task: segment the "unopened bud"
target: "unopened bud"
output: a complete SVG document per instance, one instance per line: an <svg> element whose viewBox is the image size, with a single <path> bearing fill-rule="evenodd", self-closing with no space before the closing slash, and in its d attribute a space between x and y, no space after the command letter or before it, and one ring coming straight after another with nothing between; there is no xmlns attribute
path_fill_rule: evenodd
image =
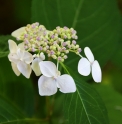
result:
<svg viewBox="0 0 122 124"><path fill-rule="evenodd" d="M60 52L57 52L57 55L60 55Z"/></svg>
<svg viewBox="0 0 122 124"><path fill-rule="evenodd" d="M63 58L66 59L68 58L66 54Z"/></svg>
<svg viewBox="0 0 122 124"><path fill-rule="evenodd" d="M64 59L61 59L61 62L64 62Z"/></svg>
<svg viewBox="0 0 122 124"><path fill-rule="evenodd" d="M79 45L76 45L75 48L79 48Z"/></svg>
<svg viewBox="0 0 122 124"><path fill-rule="evenodd" d="M57 59L56 55L52 55L53 60L54 59Z"/></svg>
<svg viewBox="0 0 122 124"><path fill-rule="evenodd" d="M65 54L66 52L68 55L69 51L70 50L65 50Z"/></svg>

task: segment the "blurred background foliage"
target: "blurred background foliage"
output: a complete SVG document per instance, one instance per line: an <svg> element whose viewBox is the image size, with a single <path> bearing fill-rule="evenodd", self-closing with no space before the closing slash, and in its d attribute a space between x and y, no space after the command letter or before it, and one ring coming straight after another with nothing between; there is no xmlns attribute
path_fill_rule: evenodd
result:
<svg viewBox="0 0 122 124"><path fill-rule="evenodd" d="M74 13L71 5L66 1L70 0L63 1L63 0L58 3L60 1L51 0L53 1L45 0L8 0L0 0L0 57L4 58L0 58L0 111L0 124L5 121L9 123L5 116L7 116L8 120L17 119L19 118L20 122L10 122L13 124L25 124L29 123L46 124L48 119L53 113L52 121L48 122L51 124L62 124L62 111L64 96L59 93L55 94L55 100L52 95L50 101L47 97L42 97L38 95L37 83L38 79L32 73L32 80L25 79L23 76L18 77L14 74L8 61L7 57L3 57L7 55L8 51L7 40L11 38L10 33L18 28L30 23L37 21L46 26L50 30L59 25L62 26L73 26L78 32L79 39L79 43L82 49L88 45L92 50L95 55L95 57L99 62L102 67L103 76L103 80L101 84L92 83L93 81L90 76L87 78L82 78L88 81L90 85L92 85L97 90L101 97L107 109L110 122L110 124L122 124L122 25L122 21L120 13L122 14L122 0L100 0L98 3L93 0L92 3L88 0L89 3L84 2L83 9L85 11L79 12L80 14L81 22L77 22L72 25L72 17ZM64 9L61 12L63 18L69 18L62 22L60 17L54 13L53 9L57 11L58 7ZM72 64L78 62L78 57L74 60L66 62L68 66L72 66ZM44 13L44 9L48 9L48 19L45 18ZM97 13L97 16L93 14L90 18L89 16L91 11L92 14L93 12ZM77 1L75 4L76 8L78 5ZM102 10L99 6L103 5ZM72 59L72 53L69 58ZM50 103L52 106L48 107ZM94 2L93 6L90 5ZM62 6L58 6L59 3ZM8 35L5 38L4 35ZM39 118L45 118L42 120ZM38 118L40 119L35 119L35 117Z"/></svg>

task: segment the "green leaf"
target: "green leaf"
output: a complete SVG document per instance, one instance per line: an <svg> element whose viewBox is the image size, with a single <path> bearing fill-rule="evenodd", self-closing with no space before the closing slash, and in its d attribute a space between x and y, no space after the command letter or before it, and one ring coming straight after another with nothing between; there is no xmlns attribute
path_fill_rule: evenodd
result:
<svg viewBox="0 0 122 124"><path fill-rule="evenodd" d="M0 61L0 98L0 124L36 124L45 122L45 119L44 121L39 118L33 117L35 113L33 112L37 111L35 109L35 104L34 91L32 83L30 79L26 79L25 77L21 75L22 76L17 77L12 70L11 65L11 64L7 58L1 58Z"/></svg>
<svg viewBox="0 0 122 124"><path fill-rule="evenodd" d="M9 35L4 35L0 36L0 58L3 57L7 56L9 52L8 45L8 41L9 39L13 39L13 37Z"/></svg>
<svg viewBox="0 0 122 124"><path fill-rule="evenodd" d="M76 85L77 87L77 91L75 93L71 94L67 94L65 98L64 109L66 120L66 124L98 124L109 124L108 120L107 111L102 101L100 96L99 95L95 90L95 89L85 82L84 83L81 79L80 82L75 80Z"/></svg>
<svg viewBox="0 0 122 124"><path fill-rule="evenodd" d="M34 109L34 93L32 84L31 80L27 79L23 76L22 75L18 77L15 75L12 69L11 64L7 58L1 58L0 61L0 66L1 64L0 69L0 94L4 96L5 98L9 99L14 102L13 103L18 105L20 108L20 109L24 110L24 113L30 117L33 115Z"/></svg>
<svg viewBox="0 0 122 124"><path fill-rule="evenodd" d="M75 93L69 94L68 93L65 97L64 106L64 112L66 120L66 124L83 124L109 124L107 112L106 107L105 107L103 102L101 98L97 92L96 92L94 88L82 80L80 76L79 78L79 75L75 75L71 69L68 70L65 65L61 63L61 64L65 71L69 74L71 74L75 81L77 89Z"/></svg>
<svg viewBox="0 0 122 124"><path fill-rule="evenodd" d="M42 122L44 124L48 124L44 122L46 121L44 120L43 120L36 118L28 118L28 116L23 113L23 111L14 104L3 96L0 95L0 124L31 124L35 123L33 124L38 124Z"/></svg>
<svg viewBox="0 0 122 124"><path fill-rule="evenodd" d="M110 120L110 124L121 124L122 122L122 117L121 119L122 113L122 95L120 94L116 91L109 85L102 85L102 83L99 87L95 85L96 90L97 90L102 97L105 104L107 108L108 112L109 120Z"/></svg>
<svg viewBox="0 0 122 124"><path fill-rule="evenodd" d="M118 46L116 50L111 59L111 62L117 66L122 69L122 41L117 44L119 45ZM121 39L122 40L122 36Z"/></svg>
<svg viewBox="0 0 122 124"><path fill-rule="evenodd" d="M120 24L121 17L117 5L116 0L91 0L93 1L85 0L53 0L49 1L43 0L32 0L32 22L41 22L39 23L45 25L47 29L51 30L55 28L57 26L66 26L75 28L77 30L79 39L78 38L78 42L83 49L85 46L89 46L93 52L97 60L100 61L100 65L104 65L108 60L111 56L113 52L116 48L118 39L120 34L120 28L121 22ZM69 60L67 63L70 66L77 63L80 58L76 57L72 58L73 55L70 55ZM76 66L72 66L73 70L76 70Z"/></svg>

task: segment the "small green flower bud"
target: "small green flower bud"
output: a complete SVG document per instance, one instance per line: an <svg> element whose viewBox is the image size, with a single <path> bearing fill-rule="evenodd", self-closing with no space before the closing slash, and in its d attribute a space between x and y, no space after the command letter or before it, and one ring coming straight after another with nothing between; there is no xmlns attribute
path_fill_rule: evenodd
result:
<svg viewBox="0 0 122 124"><path fill-rule="evenodd" d="M76 49L79 48L79 45L76 45L75 47Z"/></svg>
<svg viewBox="0 0 122 124"><path fill-rule="evenodd" d="M62 53L58 52L57 51L57 55L60 55Z"/></svg>
<svg viewBox="0 0 122 124"><path fill-rule="evenodd" d="M54 39L49 40L52 42L54 42Z"/></svg>
<svg viewBox="0 0 122 124"><path fill-rule="evenodd" d="M64 59L61 59L61 62L64 62Z"/></svg>
<svg viewBox="0 0 122 124"><path fill-rule="evenodd" d="M58 48L59 48L59 45L58 44L54 45Z"/></svg>
<svg viewBox="0 0 122 124"><path fill-rule="evenodd" d="M75 49L75 45L73 44L71 44L71 46L74 50Z"/></svg>
<svg viewBox="0 0 122 124"><path fill-rule="evenodd" d="M66 54L62 53L61 52L61 56L64 56Z"/></svg>
<svg viewBox="0 0 122 124"><path fill-rule="evenodd" d="M65 50L65 54L66 52L68 55L69 51L70 50Z"/></svg>
<svg viewBox="0 0 122 124"><path fill-rule="evenodd" d="M67 55L63 55L65 56L62 58L67 59L68 58Z"/></svg>
<svg viewBox="0 0 122 124"><path fill-rule="evenodd" d="M53 46L50 46L51 51L53 48Z"/></svg>
<svg viewBox="0 0 122 124"><path fill-rule="evenodd" d="M47 44L48 43L44 42L44 45L47 46Z"/></svg>
<svg viewBox="0 0 122 124"><path fill-rule="evenodd" d="M52 56L53 59L57 59L57 56L56 55L52 55Z"/></svg>
<svg viewBox="0 0 122 124"><path fill-rule="evenodd" d="M56 50L56 46L52 46L52 50Z"/></svg>
<svg viewBox="0 0 122 124"><path fill-rule="evenodd" d="M57 31L58 30L54 29L53 32L56 33Z"/></svg>
<svg viewBox="0 0 122 124"><path fill-rule="evenodd" d="M71 36L66 37L69 39L71 39Z"/></svg>
<svg viewBox="0 0 122 124"><path fill-rule="evenodd" d="M43 51L46 51L48 49L45 47L44 46Z"/></svg>

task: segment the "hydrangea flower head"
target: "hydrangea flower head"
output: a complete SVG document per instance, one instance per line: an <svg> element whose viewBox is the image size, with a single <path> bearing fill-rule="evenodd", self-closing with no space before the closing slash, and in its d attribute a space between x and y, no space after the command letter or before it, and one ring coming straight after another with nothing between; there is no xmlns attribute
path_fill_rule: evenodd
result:
<svg viewBox="0 0 122 124"><path fill-rule="evenodd" d="M72 93L76 91L76 86L74 80L70 75L68 71L65 67L63 63L67 58L68 60L68 54L71 52L75 53L75 54L80 56L81 58L78 64L78 71L81 75L88 76L91 72L93 78L95 82L101 82L102 75L101 71L100 66L97 60L95 60L93 54L89 48L85 47L84 51L87 58L81 56L80 53L82 51L76 40L78 39L77 33L73 28L63 27L64 28L57 26L54 30L50 31L45 28L45 26L41 25L37 22L20 28L12 32L12 37L13 36L18 40L22 41L22 43L17 46L17 45L13 40L9 40L8 42L9 44L9 48L10 52L8 56L10 63L11 61L12 68L16 75L19 76L21 72L26 78L29 78L32 71L33 70L36 76L40 76L38 83L39 94L42 96L48 96L52 95L56 93L58 89L63 93ZM59 70L58 71L58 66L59 64L66 70L68 74L64 74L62 76ZM51 60L57 61L57 68L56 66ZM47 59L49 61L44 61Z"/></svg>

